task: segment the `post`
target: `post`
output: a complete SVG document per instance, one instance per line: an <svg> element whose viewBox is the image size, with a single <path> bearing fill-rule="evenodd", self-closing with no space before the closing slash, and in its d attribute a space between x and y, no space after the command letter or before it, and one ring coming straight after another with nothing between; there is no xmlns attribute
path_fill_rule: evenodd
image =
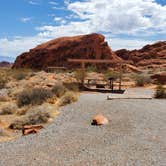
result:
<svg viewBox="0 0 166 166"><path fill-rule="evenodd" d="M122 78L122 64L120 62L120 70L119 83L119 90L121 90Z"/></svg>
<svg viewBox="0 0 166 166"><path fill-rule="evenodd" d="M84 62L80 63L82 64L82 86L84 86L85 73L85 63Z"/></svg>

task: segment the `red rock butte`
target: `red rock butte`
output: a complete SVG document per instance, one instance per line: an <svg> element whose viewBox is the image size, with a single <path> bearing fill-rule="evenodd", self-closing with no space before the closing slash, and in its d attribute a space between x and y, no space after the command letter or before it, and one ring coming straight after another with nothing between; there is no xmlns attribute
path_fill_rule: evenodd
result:
<svg viewBox="0 0 166 166"><path fill-rule="evenodd" d="M49 66L68 67L72 67L73 64L69 64L67 61L68 58L87 59L106 59L111 60L114 62L121 59L113 52L106 41L104 36L100 34L89 34L87 35L83 35L72 37L63 37L52 40L42 44L24 53L17 57L15 62L13 66L13 68L27 68L40 69L44 69L48 67Z"/></svg>

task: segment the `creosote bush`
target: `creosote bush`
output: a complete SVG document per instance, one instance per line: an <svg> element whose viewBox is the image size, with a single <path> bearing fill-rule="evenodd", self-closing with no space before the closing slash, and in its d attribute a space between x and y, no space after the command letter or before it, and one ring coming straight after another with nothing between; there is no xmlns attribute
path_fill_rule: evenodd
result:
<svg viewBox="0 0 166 166"><path fill-rule="evenodd" d="M61 97L59 105L62 106L69 104L71 104L73 102L77 101L78 99L77 95L73 92L69 91L68 92L67 91L63 97L62 95L62 99Z"/></svg>
<svg viewBox="0 0 166 166"><path fill-rule="evenodd" d="M51 117L50 113L46 111L47 112L40 111L36 111L38 112L34 112L28 115L23 117L23 118L16 120L12 123L10 124L9 128L12 129L16 129L20 130L26 125L34 125L43 123L47 123L50 117Z"/></svg>
<svg viewBox="0 0 166 166"><path fill-rule="evenodd" d="M158 85L156 89L154 97L157 98L166 98L166 87L165 89L162 85Z"/></svg>
<svg viewBox="0 0 166 166"><path fill-rule="evenodd" d="M119 78L120 77L120 73L115 71L107 71L105 74L105 78L106 80L110 78L110 77L115 79L115 80Z"/></svg>
<svg viewBox="0 0 166 166"><path fill-rule="evenodd" d="M65 86L61 84L59 84L55 85L52 89L53 94L54 94L58 97L60 97L64 95L66 91L66 90Z"/></svg>
<svg viewBox="0 0 166 166"><path fill-rule="evenodd" d="M10 104L4 106L0 112L0 115L8 115L16 113L17 109L17 105L16 104L12 104L8 103Z"/></svg>
<svg viewBox="0 0 166 166"><path fill-rule="evenodd" d="M18 95L17 100L18 106L21 107L27 105L39 105L41 104L49 98L51 98L53 95L51 91L43 88L33 88L35 89L24 90Z"/></svg>
<svg viewBox="0 0 166 166"><path fill-rule="evenodd" d="M137 74L139 75L135 75L134 77L136 85L137 86L144 86L145 84L149 84L151 81L150 77L147 75Z"/></svg>
<svg viewBox="0 0 166 166"><path fill-rule="evenodd" d="M0 89L6 88L5 87L8 81L6 77L4 75L0 75Z"/></svg>
<svg viewBox="0 0 166 166"><path fill-rule="evenodd" d="M75 71L74 75L76 80L80 83L81 83L82 79L86 77L87 75L86 71L85 73L84 71L84 76L82 70L78 70L76 71Z"/></svg>
<svg viewBox="0 0 166 166"><path fill-rule="evenodd" d="M78 83L70 82L72 83L64 83L64 87L65 86L67 90L75 92L78 92L79 91L79 87Z"/></svg>

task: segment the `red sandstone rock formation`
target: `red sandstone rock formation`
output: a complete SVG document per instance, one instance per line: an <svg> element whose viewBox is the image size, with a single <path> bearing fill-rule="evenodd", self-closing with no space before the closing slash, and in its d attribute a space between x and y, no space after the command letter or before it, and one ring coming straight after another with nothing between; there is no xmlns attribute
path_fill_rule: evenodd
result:
<svg viewBox="0 0 166 166"><path fill-rule="evenodd" d="M151 78L157 80L158 82L158 83L162 84L166 84L166 72L162 72L164 73L160 73L152 75Z"/></svg>
<svg viewBox="0 0 166 166"><path fill-rule="evenodd" d="M105 36L98 34L91 34L87 35L84 35L72 37L64 37L55 39L40 45L33 49L32 49L28 52L22 54L22 55L18 56L13 66L13 68L29 68L40 69L44 69L49 66L71 66L74 64L68 64L67 59L70 58L77 58L84 59L82 58L91 59L111 59L113 62L120 59L110 48L105 40Z"/></svg>
<svg viewBox="0 0 166 166"><path fill-rule="evenodd" d="M162 65L166 64L166 41L162 41L164 42L158 42L154 44L150 45L147 45L142 48L143 49L138 50L134 50L130 51L125 49L117 50L115 53L121 58L131 64L138 66L148 66L150 67L154 65Z"/></svg>

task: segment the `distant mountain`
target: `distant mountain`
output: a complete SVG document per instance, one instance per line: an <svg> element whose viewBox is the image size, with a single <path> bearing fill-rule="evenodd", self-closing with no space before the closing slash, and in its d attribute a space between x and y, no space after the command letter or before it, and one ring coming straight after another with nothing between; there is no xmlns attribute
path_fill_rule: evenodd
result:
<svg viewBox="0 0 166 166"><path fill-rule="evenodd" d="M0 62L4 61L8 62L12 62L12 64L15 60L15 58L13 57L1 56L0 57Z"/></svg>

